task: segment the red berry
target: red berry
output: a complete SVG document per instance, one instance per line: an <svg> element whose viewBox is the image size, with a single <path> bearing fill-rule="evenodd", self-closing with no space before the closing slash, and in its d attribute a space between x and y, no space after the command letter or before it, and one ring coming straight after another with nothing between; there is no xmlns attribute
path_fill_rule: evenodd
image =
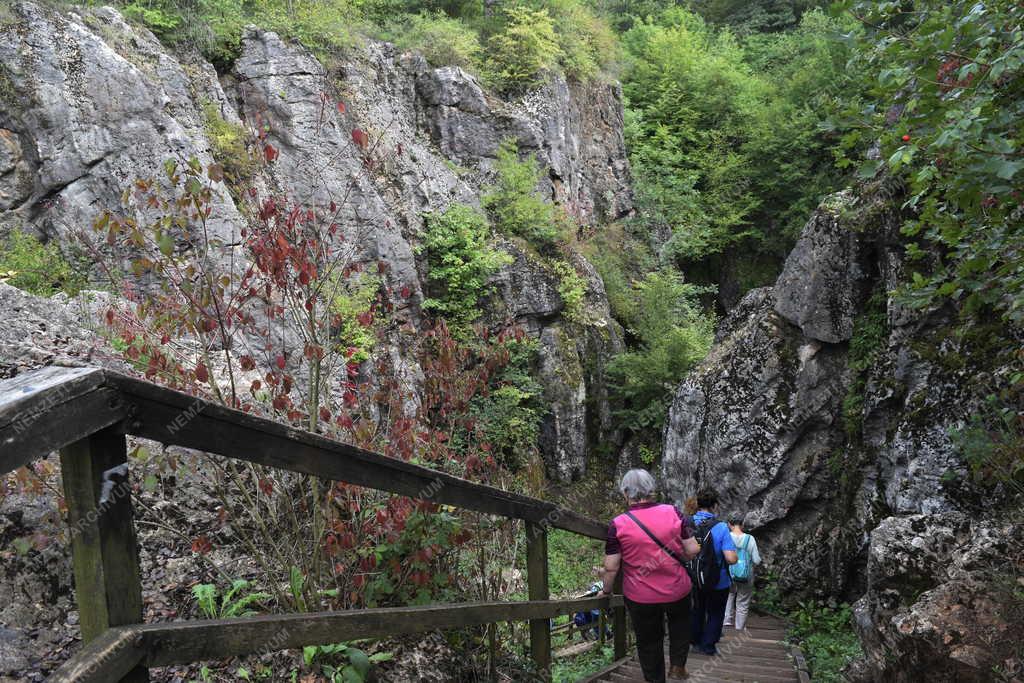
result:
<svg viewBox="0 0 1024 683"><path fill-rule="evenodd" d="M909 142L911 139L910 135L903 135L902 138L903 142Z"/></svg>

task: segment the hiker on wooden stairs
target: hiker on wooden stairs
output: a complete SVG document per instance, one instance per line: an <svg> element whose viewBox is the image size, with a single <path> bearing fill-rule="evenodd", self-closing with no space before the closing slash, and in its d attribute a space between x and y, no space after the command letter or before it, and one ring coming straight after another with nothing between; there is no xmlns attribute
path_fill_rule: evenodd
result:
<svg viewBox="0 0 1024 683"><path fill-rule="evenodd" d="M607 533L602 595L610 595L618 572L623 571L622 591L635 631L638 655L645 680L654 683L663 683L666 679L664 645L665 623L668 623L670 676L674 678L687 678L686 665L689 647L691 582L683 564L699 552L688 518L673 506L655 502L656 483L651 474L644 469L632 469L623 476L620 487L628 509L610 522Z"/></svg>
<svg viewBox="0 0 1024 683"><path fill-rule="evenodd" d="M761 563L761 559L756 540L752 535L745 533L743 528L744 514L736 510L727 517L733 541L737 548L739 560L736 564L730 566L730 577L732 582L725 612L724 626L734 626L736 630L744 630L749 612L754 587L755 567Z"/></svg>
<svg viewBox="0 0 1024 683"><path fill-rule="evenodd" d="M717 655L717 644L721 637L731 582L728 566L738 562L737 550L727 525L717 518L718 498L716 493L710 490L703 490L697 494L698 511L693 518L698 543L702 545L712 544L715 563L718 570L718 581L714 579L702 586L696 586L693 592L693 599L691 639L695 648L707 655Z"/></svg>

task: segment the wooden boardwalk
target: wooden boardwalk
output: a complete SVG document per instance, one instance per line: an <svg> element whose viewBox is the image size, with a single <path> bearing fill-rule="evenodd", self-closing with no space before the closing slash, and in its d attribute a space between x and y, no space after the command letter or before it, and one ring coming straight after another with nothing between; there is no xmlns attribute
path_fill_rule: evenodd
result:
<svg viewBox="0 0 1024 683"><path fill-rule="evenodd" d="M690 682L711 683L802 683L809 680L801 656L793 657L784 641L785 623L771 616L751 615L744 633L727 626L718 645L719 654L713 658L690 649L687 666ZM644 683L638 660L635 655L629 659L618 662L607 669L581 681L581 683ZM669 678L670 683L676 683L684 679Z"/></svg>

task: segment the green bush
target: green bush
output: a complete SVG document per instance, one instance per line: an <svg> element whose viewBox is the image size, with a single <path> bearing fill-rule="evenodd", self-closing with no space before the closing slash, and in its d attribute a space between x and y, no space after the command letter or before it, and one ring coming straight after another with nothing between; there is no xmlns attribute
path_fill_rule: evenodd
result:
<svg viewBox="0 0 1024 683"><path fill-rule="evenodd" d="M509 91L526 89L542 82L545 74L558 66L562 54L553 19L546 9L532 9L526 6L512 6L506 10L506 22L502 30L490 38L487 51L488 63L486 75L489 82L499 89Z"/></svg>
<svg viewBox="0 0 1024 683"><path fill-rule="evenodd" d="M569 262L553 258L548 264L551 269L559 278L558 293L564 305L564 314L567 319L576 322L584 322L584 303L587 285L585 280Z"/></svg>
<svg viewBox="0 0 1024 683"><path fill-rule="evenodd" d="M800 645L806 656L812 681L837 682L842 680L841 671L848 663L863 653L853 625L851 608L847 604L831 605L812 601L799 603L797 608L786 615L793 622L788 636Z"/></svg>
<svg viewBox="0 0 1024 683"><path fill-rule="evenodd" d="M537 189L542 172L537 161L532 155L520 162L515 142L507 139L498 151L496 165L497 179L482 198L482 203L491 216L497 229L507 235L519 236L539 250L549 250L558 242L566 238L567 231L566 220L556 207L541 196Z"/></svg>
<svg viewBox="0 0 1024 683"><path fill-rule="evenodd" d="M526 337L519 339L511 337L497 343L501 344L508 355L508 361L493 390L486 395L476 398L472 403L471 412L481 423L485 437L492 447L492 451L501 464L516 472L526 465L530 455L536 452L541 420L546 410L543 400L543 389L533 376L532 371L539 349L539 341Z"/></svg>
<svg viewBox="0 0 1024 683"><path fill-rule="evenodd" d="M601 72L609 69L618 60L618 40L606 21L597 15L587 6L578 0L547 0L542 4L551 16L558 45L558 62L567 76L582 81L593 79Z"/></svg>
<svg viewBox="0 0 1024 683"><path fill-rule="evenodd" d="M147 2L143 0L135 0L122 7L122 13L126 18L137 21L145 26L159 38L164 39L174 36L185 21L172 5L161 2Z"/></svg>
<svg viewBox="0 0 1024 683"><path fill-rule="evenodd" d="M912 282L902 294L904 302L925 309L951 299L970 313L997 312L1018 326L1024 323L1024 231L1021 198L1024 194L1024 151L1020 125L1024 112L1024 6L1017 2L991 2L918 0L906 3L844 2L868 27L858 42L858 62L866 76L867 102L844 94L846 121L853 132L843 139L849 149L843 163L859 165L862 176L871 178L881 169L908 184L910 196L905 205L914 212L903 228L913 265ZM864 147L879 144L881 156L865 161ZM898 109L898 121L891 115Z"/></svg>
<svg viewBox="0 0 1024 683"><path fill-rule="evenodd" d="M459 19L452 18L440 12L432 13L423 12L408 17L394 24L387 36L401 48L418 50L434 66L455 65L474 72L479 69L482 48L477 34Z"/></svg>
<svg viewBox="0 0 1024 683"><path fill-rule="evenodd" d="M222 116L216 102L204 101L202 105L206 133L211 146L211 151L215 161L223 167L226 180L236 187L252 178L259 170L259 160L249 151L248 142L250 136L244 127L226 121Z"/></svg>
<svg viewBox="0 0 1024 683"><path fill-rule="evenodd" d="M672 393L688 371L705 356L713 339L714 319L701 312L695 298L700 290L684 283L676 272L666 270L649 273L634 289L629 316L633 323L627 330L637 340L636 349L615 356L608 365L609 386L615 414L622 426L635 432L658 432L664 423Z"/></svg>
<svg viewBox="0 0 1024 683"><path fill-rule="evenodd" d="M226 68L238 55L242 31L247 24L254 23L287 39L296 39L323 58L333 50L353 45L354 29L362 24L363 14L358 4L347 0L185 0L133 0L120 6L126 15L148 27L165 43L172 46L187 46L198 50L217 65Z"/></svg>
<svg viewBox="0 0 1024 683"><path fill-rule="evenodd" d="M86 276L74 269L65 258L54 241L43 244L33 237L15 228L10 234L4 244L0 245L0 280L18 288L39 296L51 296L57 292L62 291L73 297L86 285Z"/></svg>
<svg viewBox="0 0 1024 683"><path fill-rule="evenodd" d="M433 311L447 319L454 329L466 328L479 314L478 301L487 291L487 281L502 265L510 261L510 256L489 246L490 230L486 217L469 206L455 203L442 214L427 214L423 245L426 251L429 270L428 279L437 293L426 300L423 305L425 309Z"/></svg>

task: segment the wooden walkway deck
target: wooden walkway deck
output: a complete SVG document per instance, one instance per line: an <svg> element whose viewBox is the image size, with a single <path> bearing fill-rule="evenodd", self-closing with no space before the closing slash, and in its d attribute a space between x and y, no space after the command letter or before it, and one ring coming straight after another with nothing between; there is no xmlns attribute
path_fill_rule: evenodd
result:
<svg viewBox="0 0 1024 683"><path fill-rule="evenodd" d="M718 647L719 654L713 658L691 649L688 659L687 668L689 675L688 682L713 683L804 683L809 681L800 655L794 658L784 641L785 623L771 616L751 615L744 633L727 626ZM580 683L644 683L639 663L635 654L631 658L616 663L607 669L581 681ZM669 678L669 683L677 683L684 679Z"/></svg>

